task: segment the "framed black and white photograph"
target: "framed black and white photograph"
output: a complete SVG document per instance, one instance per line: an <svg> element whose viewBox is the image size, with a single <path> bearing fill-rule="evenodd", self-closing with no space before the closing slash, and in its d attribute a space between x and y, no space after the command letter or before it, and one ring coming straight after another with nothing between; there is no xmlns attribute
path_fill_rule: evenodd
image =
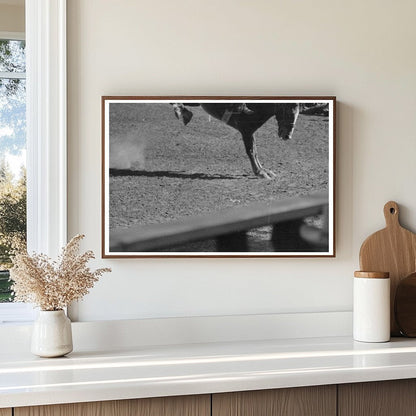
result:
<svg viewBox="0 0 416 416"><path fill-rule="evenodd" d="M134 97L102 96L102 257L335 257L334 207L335 181L335 97Z"/></svg>

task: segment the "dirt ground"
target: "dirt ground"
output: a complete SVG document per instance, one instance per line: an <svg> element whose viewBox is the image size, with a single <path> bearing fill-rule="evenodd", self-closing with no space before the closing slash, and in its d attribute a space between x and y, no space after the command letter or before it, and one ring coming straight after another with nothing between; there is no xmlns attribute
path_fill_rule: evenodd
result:
<svg viewBox="0 0 416 416"><path fill-rule="evenodd" d="M247 205L255 201L267 201L302 195L315 191L328 190L328 117L305 115L299 115L291 141L284 141L278 138L276 120L272 118L256 132L259 158L264 167L271 169L278 175L273 181L254 177L240 134L235 130L218 120L211 118L199 107L190 108L195 115L187 127L175 118L172 107L167 104L116 103L110 105L110 229L129 227L133 225L163 223L191 216L212 213L222 208Z"/></svg>

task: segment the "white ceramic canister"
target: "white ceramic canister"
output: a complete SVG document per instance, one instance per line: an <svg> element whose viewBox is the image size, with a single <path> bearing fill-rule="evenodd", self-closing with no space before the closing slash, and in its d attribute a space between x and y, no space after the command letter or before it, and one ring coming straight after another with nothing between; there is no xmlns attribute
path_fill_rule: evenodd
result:
<svg viewBox="0 0 416 416"><path fill-rule="evenodd" d="M390 280L388 272L375 272L355 271L354 276L353 313L353 337L356 341L367 342L386 342L390 340Z"/></svg>

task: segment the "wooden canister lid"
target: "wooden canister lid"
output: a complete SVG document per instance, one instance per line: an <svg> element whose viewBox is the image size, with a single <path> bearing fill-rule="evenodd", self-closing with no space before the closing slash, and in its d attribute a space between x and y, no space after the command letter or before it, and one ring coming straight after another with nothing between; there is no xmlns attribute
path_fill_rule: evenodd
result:
<svg viewBox="0 0 416 416"><path fill-rule="evenodd" d="M382 278L384 279L389 278L389 272L371 271L372 272L362 271L355 271L354 273L354 277L361 278Z"/></svg>

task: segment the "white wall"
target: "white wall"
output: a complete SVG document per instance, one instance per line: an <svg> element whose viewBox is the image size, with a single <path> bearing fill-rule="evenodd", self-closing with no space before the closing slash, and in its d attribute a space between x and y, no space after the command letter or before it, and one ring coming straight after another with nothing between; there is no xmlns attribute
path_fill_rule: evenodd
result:
<svg viewBox="0 0 416 416"><path fill-rule="evenodd" d="M72 0L68 2L69 150L69 235L81 232L87 235L83 248L92 248L100 258L101 229L100 224L100 95L239 95L252 94L275 95L336 95L338 99L337 154L337 257L332 259L129 259L98 261L94 263L113 267L113 273L104 277L72 314L81 321L90 320L181 316L351 310L351 278L358 265L358 253L361 242L370 233L384 226L382 209L385 202L393 198L402 206L402 223L416 230L416 150L414 121L416 117L416 27L414 20L416 5L415 1L353 0L347 2L328 0L269 1L227 0L138 1L134 0Z"/></svg>

